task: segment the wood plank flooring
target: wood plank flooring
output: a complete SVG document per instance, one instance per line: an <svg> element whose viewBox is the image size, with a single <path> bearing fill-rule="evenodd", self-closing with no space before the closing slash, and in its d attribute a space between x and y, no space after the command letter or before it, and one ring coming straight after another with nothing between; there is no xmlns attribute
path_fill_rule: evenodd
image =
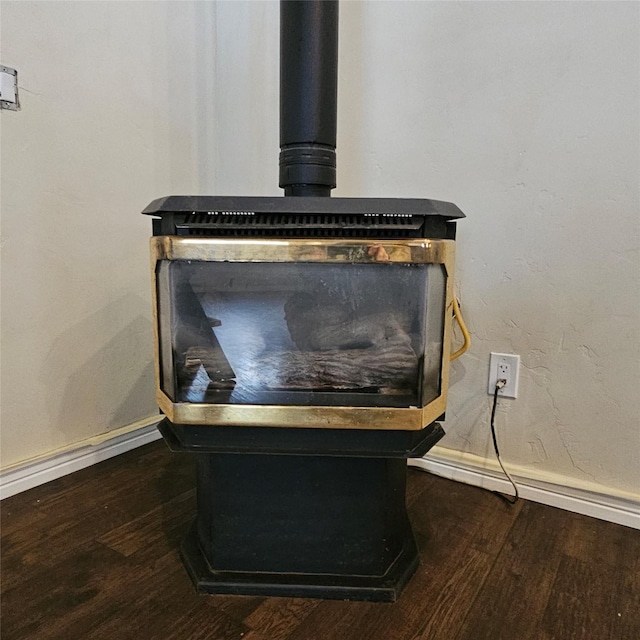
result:
<svg viewBox="0 0 640 640"><path fill-rule="evenodd" d="M193 461L189 455L171 454L162 442L156 442L1 502L1 604L0 637L4 640L99 640L154 639L205 640L640 640L640 532L523 500L511 508L484 491L410 469L407 502L421 554L421 566L395 605L303 599L196 595L176 551L195 513Z"/></svg>

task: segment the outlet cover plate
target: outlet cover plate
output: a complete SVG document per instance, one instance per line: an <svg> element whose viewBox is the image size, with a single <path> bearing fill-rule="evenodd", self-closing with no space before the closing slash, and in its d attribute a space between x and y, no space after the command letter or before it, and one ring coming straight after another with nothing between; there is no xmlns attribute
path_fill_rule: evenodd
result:
<svg viewBox="0 0 640 640"><path fill-rule="evenodd" d="M508 354L491 352L490 357L490 361L488 387L487 391L489 395L493 395L495 391L495 386L498 379L503 377L507 379L507 384L498 391L498 397L511 398L515 399L518 395L520 356L513 354ZM503 373L499 375L499 371L506 366L507 374Z"/></svg>
<svg viewBox="0 0 640 640"><path fill-rule="evenodd" d="M18 96L17 73L16 69L10 68L0 64L0 109L18 110L20 107Z"/></svg>

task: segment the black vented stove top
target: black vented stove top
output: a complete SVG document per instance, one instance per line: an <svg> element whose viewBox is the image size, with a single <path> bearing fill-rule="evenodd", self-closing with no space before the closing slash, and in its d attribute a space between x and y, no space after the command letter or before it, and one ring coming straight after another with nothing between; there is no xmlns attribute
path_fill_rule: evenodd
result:
<svg viewBox="0 0 640 640"><path fill-rule="evenodd" d="M170 196L152 201L143 212L154 217L154 235L171 235L213 237L309 238L416 238L455 239L455 220L465 217L462 211L452 203L427 199L286 197L227 197L205 196Z"/></svg>

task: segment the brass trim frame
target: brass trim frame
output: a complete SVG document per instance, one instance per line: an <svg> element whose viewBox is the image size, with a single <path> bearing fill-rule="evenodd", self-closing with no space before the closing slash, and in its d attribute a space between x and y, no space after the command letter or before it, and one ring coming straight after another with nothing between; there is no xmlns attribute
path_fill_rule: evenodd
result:
<svg viewBox="0 0 640 640"><path fill-rule="evenodd" d="M154 326L156 397L159 408L173 423L186 425L237 426L394 430L420 430L440 417L445 411L448 388L454 284L455 241L433 239L376 241L357 239L324 240L280 239L240 239L196 238L173 236L154 236L150 240ZM158 262L164 260L182 260L216 262L293 262L442 264L446 272L446 290L441 371L441 394L422 408L414 407L401 408L228 404L174 402L161 390L159 327L156 270Z"/></svg>

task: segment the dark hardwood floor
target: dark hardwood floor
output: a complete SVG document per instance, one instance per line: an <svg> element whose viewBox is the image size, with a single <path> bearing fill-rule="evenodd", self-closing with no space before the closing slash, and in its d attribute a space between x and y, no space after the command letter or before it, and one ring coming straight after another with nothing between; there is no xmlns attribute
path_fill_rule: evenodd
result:
<svg viewBox="0 0 640 640"><path fill-rule="evenodd" d="M640 640L640 532L522 500L511 509L490 493L410 469L407 502L421 553L421 566L395 605L301 599L196 595L176 552L195 510L192 459L187 455L171 454L159 441L1 502L2 610L0 637L4 640L83 639L342 640L570 640Z"/></svg>

